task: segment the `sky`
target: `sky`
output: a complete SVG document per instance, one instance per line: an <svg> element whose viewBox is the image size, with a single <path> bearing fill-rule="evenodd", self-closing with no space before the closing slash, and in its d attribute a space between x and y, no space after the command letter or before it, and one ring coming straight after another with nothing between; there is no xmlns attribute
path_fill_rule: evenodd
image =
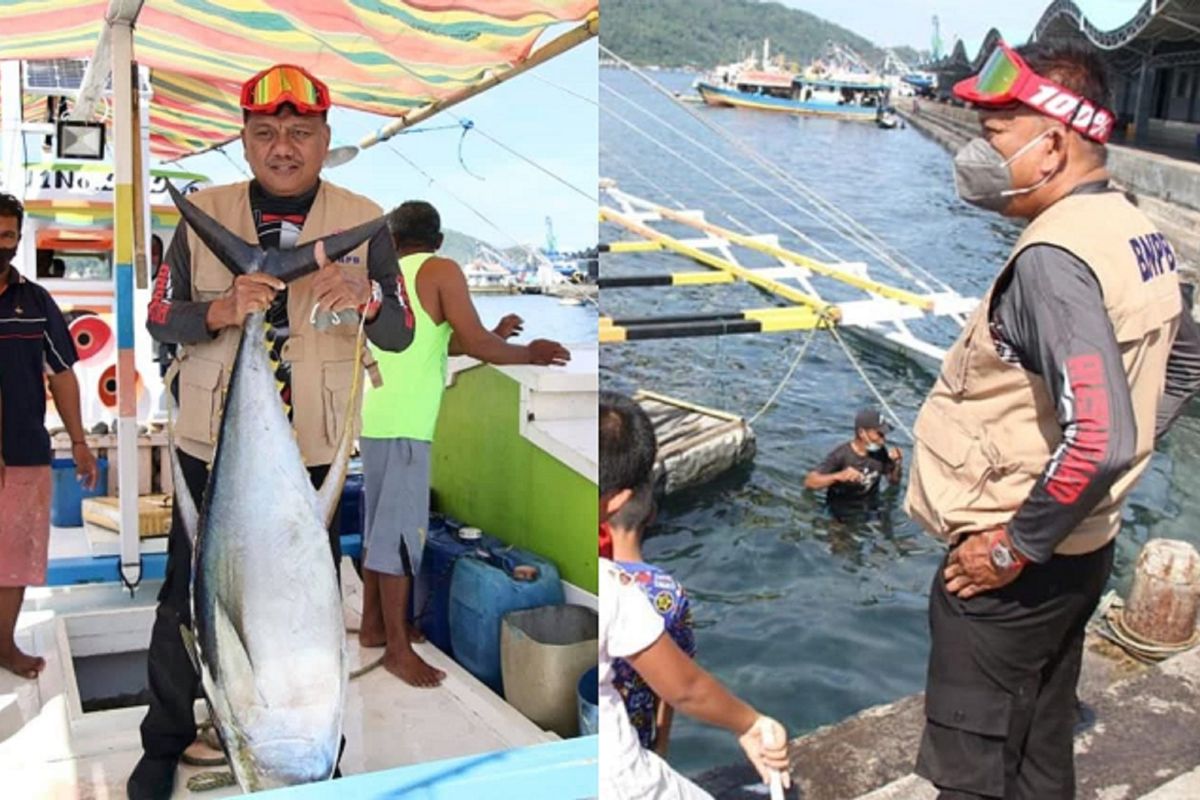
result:
<svg viewBox="0 0 1200 800"><path fill-rule="evenodd" d="M597 241L598 127L598 46L593 39L530 71L435 116L408 132L361 152L348 164L323 171L324 178L375 200L386 209L413 198L431 202L441 213L444 228L457 230L506 249L519 243L540 247L546 243L546 217L551 216L559 250L568 251L594 246ZM224 148L229 157L213 152L182 160L179 167L209 176L215 184L243 180L250 173L238 142ZM335 109L330 114L333 147L355 143L391 120L360 112ZM538 47L574 26L561 25L546 31ZM590 196L590 200L531 165L530 160ZM433 178L433 184L389 148L389 143ZM476 127L463 136L460 119L470 121ZM453 196L458 195L491 223L484 221ZM521 156L511 154L481 134L492 137Z"/></svg>
<svg viewBox="0 0 1200 800"><path fill-rule="evenodd" d="M957 38L963 39L969 58L975 56L989 29L995 26L1009 41L1023 44L1052 0L1004 0L992 3L981 0L858 0L854 2L843 0L781 0L785 5L804 10L847 28L881 45L908 45L921 50L930 50L933 15L939 16L942 43L948 52ZM1097 27L1107 30L1120 26L1134 15L1144 0L1076 0L1077 4Z"/></svg>

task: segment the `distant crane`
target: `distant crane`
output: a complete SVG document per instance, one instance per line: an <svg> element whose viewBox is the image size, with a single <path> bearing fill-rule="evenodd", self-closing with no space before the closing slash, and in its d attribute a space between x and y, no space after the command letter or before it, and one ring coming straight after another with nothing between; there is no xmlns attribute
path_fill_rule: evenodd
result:
<svg viewBox="0 0 1200 800"><path fill-rule="evenodd" d="M942 48L943 44L940 32L940 22L939 17L935 14L932 18L931 60L931 62L937 62L942 56Z"/></svg>

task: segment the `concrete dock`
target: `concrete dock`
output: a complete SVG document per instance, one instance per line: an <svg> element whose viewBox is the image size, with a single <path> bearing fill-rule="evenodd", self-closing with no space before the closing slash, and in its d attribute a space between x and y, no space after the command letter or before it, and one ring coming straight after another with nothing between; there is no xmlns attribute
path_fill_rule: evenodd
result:
<svg viewBox="0 0 1200 800"><path fill-rule="evenodd" d="M1200 647L1151 667L1136 662L1095 634L1090 634L1078 693L1086 708L1086 718L1077 731L1075 744L1078 800L1194 800L1200 796ZM824 727L793 740L790 752L794 790L790 795L805 800L933 800L938 792L929 784L912 773L924 721L923 696L919 694L864 711L835 725ZM718 800L747 800L760 796L752 769L746 764L714 770L697 778Z"/></svg>

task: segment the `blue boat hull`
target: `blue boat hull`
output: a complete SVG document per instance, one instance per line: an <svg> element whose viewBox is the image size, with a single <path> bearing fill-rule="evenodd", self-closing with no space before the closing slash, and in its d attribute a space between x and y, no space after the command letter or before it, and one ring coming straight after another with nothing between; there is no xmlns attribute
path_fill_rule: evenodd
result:
<svg viewBox="0 0 1200 800"><path fill-rule="evenodd" d="M877 108L845 105L831 103L796 100L740 91L736 89L721 87L705 82L697 82L696 88L705 102L711 105L720 105L796 114L831 117L840 119L873 122L877 115Z"/></svg>

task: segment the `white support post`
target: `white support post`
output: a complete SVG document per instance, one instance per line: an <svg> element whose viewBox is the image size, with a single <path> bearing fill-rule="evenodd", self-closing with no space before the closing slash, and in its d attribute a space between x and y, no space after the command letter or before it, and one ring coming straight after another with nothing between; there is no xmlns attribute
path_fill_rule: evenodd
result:
<svg viewBox="0 0 1200 800"><path fill-rule="evenodd" d="M118 357L118 483L120 518L120 566L122 581L132 590L141 581L141 564L138 507L138 443L135 371L134 256L135 218L143 211L137 208L133 182L143 177L135 174L135 148L140 146L138 120L134 112L133 92L139 89L134 83L133 30L131 18L110 20L112 68L115 194L114 199L114 280Z"/></svg>

